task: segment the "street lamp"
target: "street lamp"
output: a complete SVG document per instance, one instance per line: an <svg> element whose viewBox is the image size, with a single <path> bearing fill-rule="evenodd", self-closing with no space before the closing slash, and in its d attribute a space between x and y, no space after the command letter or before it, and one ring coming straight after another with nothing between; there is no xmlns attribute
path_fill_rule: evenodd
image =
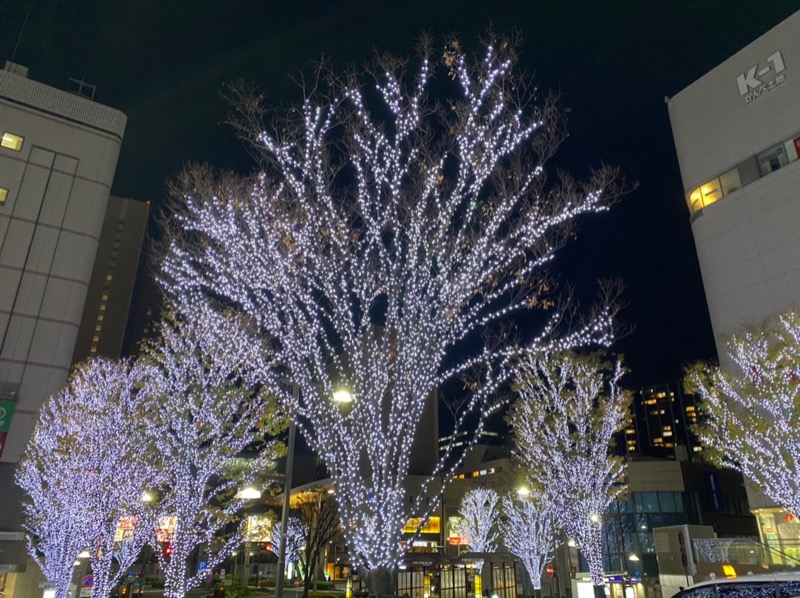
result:
<svg viewBox="0 0 800 598"><path fill-rule="evenodd" d="M334 402L342 404L347 403L353 403L353 397L350 391L345 388L341 387L334 390L333 394L333 398Z"/></svg>
<svg viewBox="0 0 800 598"><path fill-rule="evenodd" d="M153 494L145 490L146 491L143 491L140 497L141 502L146 504L152 502L155 498Z"/></svg>
<svg viewBox="0 0 800 598"><path fill-rule="evenodd" d="M531 492L530 489L525 486L520 486L517 490L517 494L522 497L526 497L530 495Z"/></svg>
<svg viewBox="0 0 800 598"><path fill-rule="evenodd" d="M251 500L260 499L262 495L260 490L254 486L251 485L246 487L239 490L235 496L236 499Z"/></svg>
<svg viewBox="0 0 800 598"><path fill-rule="evenodd" d="M290 422L287 451L286 470L284 478L284 497L281 515L281 536L279 545L275 594L276 598L283 598L284 582L283 570L285 566L288 517L290 509L290 498L292 486L292 475L296 433L296 424L293 415ZM333 401L339 404L353 403L353 395L344 387L340 386L335 388L332 397ZM293 404L299 404L300 390L298 384L293 384Z"/></svg>
<svg viewBox="0 0 800 598"><path fill-rule="evenodd" d="M628 561L629 560L633 562L639 562L640 560L640 558L635 554L631 553L628 557Z"/></svg>

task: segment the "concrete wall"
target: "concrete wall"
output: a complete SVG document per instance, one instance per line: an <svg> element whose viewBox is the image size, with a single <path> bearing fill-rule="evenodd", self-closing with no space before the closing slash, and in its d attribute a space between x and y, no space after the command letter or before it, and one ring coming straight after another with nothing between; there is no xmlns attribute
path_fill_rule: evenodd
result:
<svg viewBox="0 0 800 598"><path fill-rule="evenodd" d="M694 189L781 142L788 141L787 152L794 161L771 173L760 172L757 179L729 193L694 214L692 224L712 324L722 364L728 364L721 337L739 331L745 323L755 322L800 305L800 164L791 141L800 135L800 21L799 11L669 100L669 110L686 196Z"/></svg>

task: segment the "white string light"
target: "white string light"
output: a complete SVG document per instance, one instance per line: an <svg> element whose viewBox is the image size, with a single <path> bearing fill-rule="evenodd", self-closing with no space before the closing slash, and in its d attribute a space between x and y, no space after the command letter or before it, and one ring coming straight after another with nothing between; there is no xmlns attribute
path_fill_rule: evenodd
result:
<svg viewBox="0 0 800 598"><path fill-rule="evenodd" d="M141 420L144 414L143 401L131 379L131 368L128 362L96 358L80 364L62 390L43 404L35 429L17 472L17 484L27 493L28 501L23 508L29 555L36 561L49 583L54 584L57 598L66 598L75 560L81 550L88 549L94 583L91 595L106 597L135 560L150 534L151 510L139 500L141 490L155 482L156 468L141 446ZM120 543L115 537L122 519L134 524Z"/></svg>
<svg viewBox="0 0 800 598"><path fill-rule="evenodd" d="M551 261L577 216L605 210L615 194L615 171L605 168L594 172L585 185L568 179L548 187L541 161L549 156L529 151L537 132L556 125L538 115L554 113L523 105L510 53L489 46L483 59L472 63L461 54L449 64L456 91L448 99L428 97L432 66L424 59L412 84L391 69L374 76L378 107L353 83L337 88L330 97L308 97L294 117L257 136L268 163L249 196L222 187L186 189L186 210L178 217L186 235L174 241L162 267L162 281L171 294L190 304L208 297L243 310L257 321L281 369L261 371L261 380L292 413L311 448L324 460L334 484L343 528L356 566L394 568L401 557L402 528L409 518L433 514L438 500L430 488L440 479L449 480L462 461L446 449L412 504L406 499L410 455L427 400L444 384L469 374L471 394L455 424L457 431L480 415L470 443L477 440L485 416L498 409L498 387L508 379L517 348L508 348L508 337L474 351L474 339L491 324L527 307L547 308L544 266ZM610 313L606 310L590 321L558 337L562 314L552 312L533 344L542 351L610 340ZM355 399L349 406L340 406L330 399L344 385ZM287 378L300 389L298 400L285 385Z"/></svg>
<svg viewBox="0 0 800 598"><path fill-rule="evenodd" d="M800 516L800 380L800 315L791 311L764 325L733 336L727 344L728 353L738 371L732 372L711 366L697 365L687 370L686 383L702 397L700 409L704 416L697 430L706 455L721 466L737 468L747 478L753 481L770 499L796 516Z"/></svg>
<svg viewBox="0 0 800 598"><path fill-rule="evenodd" d="M624 369L619 361L609 368L597 355L580 356L569 353L532 356L521 364L517 380L519 397L509 418L515 437L514 455L525 468L525 474L545 505L555 516L557 525L573 540L587 561L593 585L599 586L604 584L601 540L604 514L607 508L624 490L625 462L610 453L614 435L623 428L629 416L630 394L620 389L619 381Z"/></svg>
<svg viewBox="0 0 800 598"><path fill-rule="evenodd" d="M245 500L234 497L237 491L250 485L271 467L282 451L282 443L264 438L285 428L285 418L280 417L275 400L263 392L252 392L250 372L267 367L264 346L243 333L246 328L241 320L196 308L194 320L168 316L160 324L160 338L147 346L136 368L142 391L149 398L151 409L146 419L148 437L162 454L158 505L162 516L174 518L174 527L166 539L171 549L168 558L158 546L156 551L165 574L164 595L168 598L183 598L190 589L200 584L207 571L189 571L189 559L198 547L204 547L208 571L220 566L243 541L244 519L240 516ZM255 446L259 449L251 458L241 459L242 452ZM226 529L232 523L236 523L234 530Z"/></svg>
<svg viewBox="0 0 800 598"><path fill-rule="evenodd" d="M541 579L544 567L551 557L555 544L557 530L552 514L535 502L536 497L529 495L523 496L503 496L502 501L502 512L505 517L500 524L502 542L511 553L519 557L527 572L535 590L541 590Z"/></svg>
<svg viewBox="0 0 800 598"><path fill-rule="evenodd" d="M472 552L493 552L496 548L496 542L498 534L496 526L499 515L499 497L494 490L487 488L474 488L466 493L459 504L459 513L461 517L454 532L461 538L461 544L468 544ZM476 561L476 569L480 572L484 561Z"/></svg>

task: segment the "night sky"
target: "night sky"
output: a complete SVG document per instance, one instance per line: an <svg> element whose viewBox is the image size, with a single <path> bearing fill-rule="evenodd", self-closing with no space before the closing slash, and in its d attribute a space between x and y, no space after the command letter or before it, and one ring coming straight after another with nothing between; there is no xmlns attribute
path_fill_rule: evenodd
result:
<svg viewBox="0 0 800 598"><path fill-rule="evenodd" d="M798 0L571 1L567 0L488 1L478 2L443 0L289 2L229 0L0 0L0 58L11 58L25 16L30 14L14 60L29 67L31 78L64 89L69 78L83 79L97 87L96 100L124 111L129 117L113 190L116 195L152 200L156 207L165 195L165 181L189 161L203 161L244 172L255 166L224 120L229 108L220 94L224 84L242 79L257 84L272 103L296 104L302 96L292 77L323 53L338 65L364 62L376 47L408 56L418 34L425 29L440 36L458 31L467 47L477 47L477 39L490 23L501 32L516 26L524 36L521 64L535 75L540 87L560 91L570 119L570 137L560 151L558 163L577 175L601 161L619 165L627 177L639 182L639 189L608 213L584 220L577 241L561 254L554 266L562 281L574 281L583 294L591 295L597 277L622 277L629 306L622 316L637 329L613 347L627 356L629 386L678 381L684 362L715 358L715 350L664 99L675 94L799 8Z"/></svg>

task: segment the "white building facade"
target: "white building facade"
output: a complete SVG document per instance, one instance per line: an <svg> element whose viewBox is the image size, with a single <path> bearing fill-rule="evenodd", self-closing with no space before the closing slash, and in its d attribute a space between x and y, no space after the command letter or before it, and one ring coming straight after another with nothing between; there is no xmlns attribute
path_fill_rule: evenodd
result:
<svg viewBox="0 0 800 598"><path fill-rule="evenodd" d="M6 70L0 71L0 288L0 410L7 414L0 426L0 554L0 573L18 570L16 543L20 529L20 494L14 483L14 470L29 437L43 399L64 385L72 362L72 356L126 122L125 114L93 101L28 79L24 68L7 64Z"/></svg>
<svg viewBox="0 0 800 598"><path fill-rule="evenodd" d="M724 336L740 331L746 323L758 323L767 318L800 306L800 34L800 11L791 16L669 100L669 113L711 320L722 366L730 366L724 350ZM750 504L758 518L762 541L800 558L800 526L761 497L750 494Z"/></svg>

